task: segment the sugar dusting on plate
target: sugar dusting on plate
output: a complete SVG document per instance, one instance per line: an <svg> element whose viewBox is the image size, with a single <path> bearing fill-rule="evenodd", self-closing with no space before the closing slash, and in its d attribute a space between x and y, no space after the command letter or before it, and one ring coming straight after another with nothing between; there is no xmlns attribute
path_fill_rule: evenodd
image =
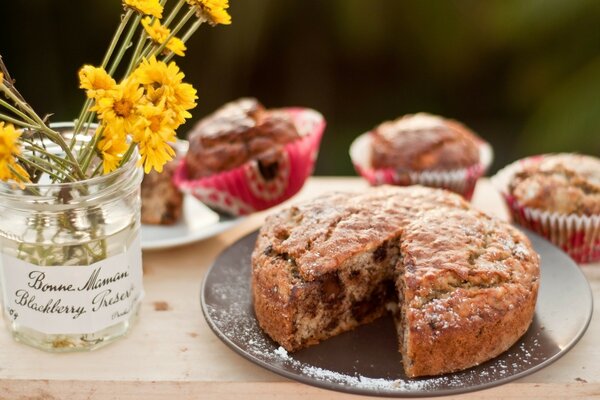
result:
<svg viewBox="0 0 600 400"><path fill-rule="evenodd" d="M486 385L519 373L533 365L539 364L540 360L535 355L535 347L540 345L537 339L533 339L533 345L522 342L512 347L509 362L503 358L495 359L475 368L444 376L415 379L390 379L366 376L356 373L351 375L323 368L300 361L265 335L258 325L252 309L249 271L241 271L233 269L219 271L225 274L219 282L214 282L204 290L210 291L214 304L205 304L209 322L233 345L260 364L268 365L276 370L311 380L328 386L351 387L366 392L396 394L434 393L441 390ZM400 372L403 366L397 365Z"/></svg>

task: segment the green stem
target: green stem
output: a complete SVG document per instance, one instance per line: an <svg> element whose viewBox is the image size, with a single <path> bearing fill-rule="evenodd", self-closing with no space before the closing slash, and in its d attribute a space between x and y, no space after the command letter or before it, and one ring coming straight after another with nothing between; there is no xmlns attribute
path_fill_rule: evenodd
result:
<svg viewBox="0 0 600 400"><path fill-rule="evenodd" d="M195 15L195 9L191 8L179 22L175 28L171 31L169 35L158 47L154 46L151 48L149 53L145 55L146 58L150 58L159 54L163 51L169 42L185 25L189 20L191 18Z"/></svg>
<svg viewBox="0 0 600 400"><path fill-rule="evenodd" d="M103 59L101 66L105 70L118 43L121 36L129 20L133 14L133 10L129 9L124 15L121 20L120 24L115 32ZM77 121L73 134L73 139L79 134L82 127L82 123L87 120L88 115L91 104L91 100L87 99ZM70 148L71 150L74 145L72 141Z"/></svg>
<svg viewBox="0 0 600 400"><path fill-rule="evenodd" d="M155 45L151 42L149 43L141 49L143 43L142 36L144 39L148 37L144 29L142 35L139 42L131 62L128 70L128 74L137 65L141 62L145 55L149 54L151 49ZM179 1L164 22L163 26L167 27L172 21L185 2L185 0L179 0ZM165 6L166 0L161 0L161 5ZM153 23L155 18L153 18L152 21Z"/></svg>
<svg viewBox="0 0 600 400"><path fill-rule="evenodd" d="M64 168L61 164L54 165L49 161L41 157L33 155L29 155L27 157L21 156L18 157L27 160L30 164L36 168L43 166L51 171L55 170L54 171L59 174L63 175L71 181L77 180L70 174L69 170ZM45 169L44 172L48 172Z"/></svg>
<svg viewBox="0 0 600 400"><path fill-rule="evenodd" d="M68 172L63 170L41 158L34 156L29 156L28 158L18 155L15 157L21 162L28 165L32 168L40 170L44 172L54 179L57 180L61 180L60 176L51 170L54 169L59 173L63 175L67 179L71 181L76 181Z"/></svg>
<svg viewBox="0 0 600 400"><path fill-rule="evenodd" d="M185 3L185 0L179 0L179 1L174 7L167 18L164 21L163 26L168 27L175 17Z"/></svg>
<svg viewBox="0 0 600 400"><path fill-rule="evenodd" d="M154 42L151 41L151 42L147 44L138 56L135 63L137 65L150 53L151 49L155 46Z"/></svg>
<svg viewBox="0 0 600 400"><path fill-rule="evenodd" d="M136 65L136 60L138 59L144 43L147 37L145 30L142 30L139 39L135 48L124 76L125 77L129 76L132 71L137 64Z"/></svg>
<svg viewBox="0 0 600 400"><path fill-rule="evenodd" d="M73 164L74 171L76 175L76 177L82 180L85 179L85 175L82 171L68 144L67 144L62 136L58 133L54 131L49 128L42 122L39 130L46 134L54 143L58 144L65 153L67 157Z"/></svg>
<svg viewBox="0 0 600 400"><path fill-rule="evenodd" d="M26 120L24 121L33 125L36 125L36 121L20 110L9 103L2 99L0 99L0 105L6 108L15 114Z"/></svg>
<svg viewBox="0 0 600 400"><path fill-rule="evenodd" d="M125 53L131 44L131 40L139 24L141 17L140 15L136 15L132 24L131 24L126 36L120 47L119 51L116 56L112 63L108 73L113 76Z"/></svg>
<svg viewBox="0 0 600 400"><path fill-rule="evenodd" d="M129 147L121 160L119 166L119 168L126 164L129 159L133 153L136 146L136 143L132 141Z"/></svg>
<svg viewBox="0 0 600 400"><path fill-rule="evenodd" d="M87 153L84 159L82 166L84 173L87 173L87 170L90 164L94 154L94 152L100 139L102 136L103 132L103 128L102 127L100 131L95 133L93 138L88 148L87 149Z"/></svg>
<svg viewBox="0 0 600 400"><path fill-rule="evenodd" d="M18 107L28 114L31 118L25 116L25 119L29 122L33 122L33 125L38 125L37 130L44 132L52 140L59 145L69 159L75 163L77 162L69 146L61 135L47 127L45 123L29 105L23 101L12 92L7 90L2 85L1 89ZM74 164L74 169L78 178L83 179L85 178L78 164ZM5 103L9 105L8 109L14 109L14 107L0 99L0 104ZM18 115L22 115L19 111Z"/></svg>
<svg viewBox="0 0 600 400"><path fill-rule="evenodd" d="M186 43L202 24L204 21L200 19L197 19L191 27L189 28L181 39L184 44ZM167 56L165 56L163 60L166 64L167 63L172 59L175 54L171 51Z"/></svg>
<svg viewBox="0 0 600 400"><path fill-rule="evenodd" d="M92 99L87 98L82 109L78 118L77 118L75 126L73 132L73 136L71 140L70 147L72 149L73 149L76 142L76 138L82 128L84 119L92 105Z"/></svg>
<svg viewBox="0 0 600 400"><path fill-rule="evenodd" d="M78 153L78 160L81 166L82 161L87 157L87 153L94 150L94 148L92 144L93 140L87 142L83 141L81 142L80 149ZM89 133L91 126L93 120L96 114L93 112L87 116L87 120L83 124L85 127L85 133ZM83 169L84 174L87 172Z"/></svg>
<svg viewBox="0 0 600 400"><path fill-rule="evenodd" d="M27 182L30 180L26 177L24 176L19 173L13 166L9 164L8 167L14 176L16 176L22 182ZM39 192L35 189L31 188L35 195L36 193L35 194L36 191L39 196Z"/></svg>
<svg viewBox="0 0 600 400"><path fill-rule="evenodd" d="M33 121L41 126L45 126L45 123L38 115L30 106L11 91L3 89L2 87L2 91L22 110L30 116Z"/></svg>
<svg viewBox="0 0 600 400"><path fill-rule="evenodd" d="M204 22L205 21L201 19L197 19L194 23L183 36L182 35L182 40L185 44L190 38Z"/></svg>
<svg viewBox="0 0 600 400"><path fill-rule="evenodd" d="M64 168L68 168L73 166L73 163L69 160L63 158L49 152L45 149L30 142L26 142L25 149L30 151L37 152L42 154L46 157L51 159L62 166Z"/></svg>
<svg viewBox="0 0 600 400"><path fill-rule="evenodd" d="M102 63L100 68L106 69L109 61L119 40L121 35L125 28L133 12L130 8L123 17L119 26L113 37Z"/></svg>
<svg viewBox="0 0 600 400"><path fill-rule="evenodd" d="M12 123L12 124L20 126L24 128L32 129L36 129L38 127L37 126L23 122L23 121L13 118L7 115L3 114L0 113L0 120L4 120L4 121Z"/></svg>
<svg viewBox="0 0 600 400"><path fill-rule="evenodd" d="M99 163L93 172L91 176L91 177L95 177L99 174L103 167L102 163Z"/></svg>

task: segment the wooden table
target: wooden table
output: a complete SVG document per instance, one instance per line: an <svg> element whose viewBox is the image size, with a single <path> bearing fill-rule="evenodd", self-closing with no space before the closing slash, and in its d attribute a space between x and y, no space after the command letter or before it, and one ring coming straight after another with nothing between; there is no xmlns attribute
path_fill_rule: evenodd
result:
<svg viewBox="0 0 600 400"><path fill-rule="evenodd" d="M50 354L13 342L6 329L0 329L0 399L220 399L356 399L360 397L320 389L290 381L249 362L225 346L209 329L202 315L199 299L200 285L204 275L215 258L226 246L260 226L266 213L260 213L249 218L232 230L210 239L183 247L144 253L144 282L146 293L139 321L129 336L95 352L86 353ZM587 333L571 351L552 365L534 374L507 385L458 397L471 399L508 398L581 398L600 397L600 320L593 318ZM309 198L327 190L361 190L367 185L357 178L313 178L293 201ZM474 204L485 211L506 218L506 209L488 181L479 182L474 198ZM583 266L597 300L600 295L600 264Z"/></svg>

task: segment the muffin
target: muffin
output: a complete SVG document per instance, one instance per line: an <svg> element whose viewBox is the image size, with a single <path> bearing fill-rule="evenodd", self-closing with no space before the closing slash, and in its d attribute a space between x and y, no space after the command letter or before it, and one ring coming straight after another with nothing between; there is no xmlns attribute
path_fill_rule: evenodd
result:
<svg viewBox="0 0 600 400"><path fill-rule="evenodd" d="M308 176L312 173L325 123L322 116L314 110L295 108L268 110L255 98L244 98L226 104L212 114L199 121L188 135L189 149L184 161L177 170L175 181L179 188L196 196L199 200L220 211L235 215L242 215L271 207L289 198L299 190Z"/></svg>
<svg viewBox="0 0 600 400"><path fill-rule="evenodd" d="M333 193L281 211L267 218L259 233L252 258L252 285L255 313L261 329L288 351L296 351L372 321L391 310L395 316L399 349L406 374L410 377L437 375L460 370L479 364L504 352L524 334L532 320L539 286L539 257L526 237L511 225L477 211L458 195L442 190L417 186L407 187L382 186L359 193Z"/></svg>
<svg viewBox="0 0 600 400"><path fill-rule="evenodd" d="M281 153L285 144L301 138L300 137L291 117L286 113L266 110L255 98L243 98L225 105L214 113L198 122L188 136L189 148L186 158L189 177L193 179L202 178L238 167L255 158L264 169L269 169L272 161L277 159L276 153ZM277 172L271 171L272 175Z"/></svg>
<svg viewBox="0 0 600 400"><path fill-rule="evenodd" d="M600 159L590 156L574 154L553 154L527 158L510 165L498 173L493 180L504 196L516 222L545 236L568 253L576 261L582 263L591 262L600 260Z"/></svg>
<svg viewBox="0 0 600 400"><path fill-rule="evenodd" d="M384 122L371 131L357 138L351 147L350 154L357 171L373 185L384 184L408 185L415 184L422 184L427 186L447 188L468 198L472 195L476 181L484 172L491 162L491 148L461 123L425 113L402 116L394 121Z"/></svg>

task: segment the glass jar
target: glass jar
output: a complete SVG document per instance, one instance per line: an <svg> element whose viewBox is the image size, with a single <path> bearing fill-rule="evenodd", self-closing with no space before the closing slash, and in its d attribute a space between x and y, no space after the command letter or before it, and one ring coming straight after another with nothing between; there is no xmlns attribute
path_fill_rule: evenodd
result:
<svg viewBox="0 0 600 400"><path fill-rule="evenodd" d="M112 173L73 183L52 183L48 181L21 187L0 181L0 282L5 322L16 340L41 349L60 352L96 349L127 333L135 319L143 296L140 233L140 188L143 172L136 164L137 153L126 164ZM72 129L70 123L52 127L64 133ZM77 137L75 149L83 142L90 140L90 136Z"/></svg>

